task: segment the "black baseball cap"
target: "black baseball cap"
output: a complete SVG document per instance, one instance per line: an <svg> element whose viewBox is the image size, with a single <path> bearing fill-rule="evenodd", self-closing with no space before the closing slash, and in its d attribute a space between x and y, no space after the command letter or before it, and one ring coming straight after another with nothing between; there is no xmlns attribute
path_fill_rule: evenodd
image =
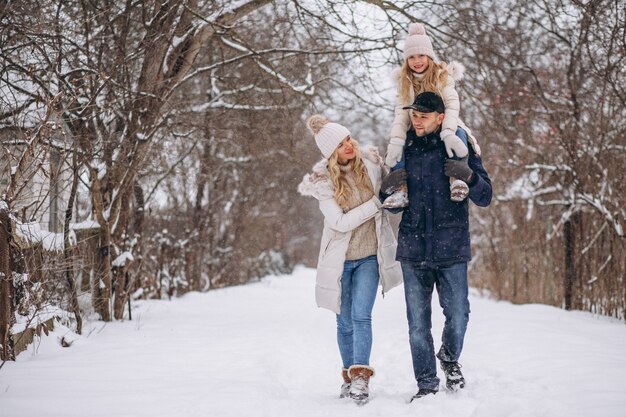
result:
<svg viewBox="0 0 626 417"><path fill-rule="evenodd" d="M444 113L446 108L442 99L438 94L431 92L423 92L416 96L414 101L411 105L403 107L403 109L411 109L419 112L426 113L433 113L431 112Z"/></svg>

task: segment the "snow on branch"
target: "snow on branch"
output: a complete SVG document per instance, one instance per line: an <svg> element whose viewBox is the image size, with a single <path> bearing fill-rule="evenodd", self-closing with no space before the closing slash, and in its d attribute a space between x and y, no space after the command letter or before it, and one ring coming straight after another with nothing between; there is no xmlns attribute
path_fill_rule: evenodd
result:
<svg viewBox="0 0 626 417"><path fill-rule="evenodd" d="M301 85L297 85L288 80L284 75L276 71L260 61L260 53L240 43L222 36L221 39L225 44L234 49L244 53L250 53L258 67L281 83L287 86L294 91L302 94L311 95L315 92L312 83Z"/></svg>
<svg viewBox="0 0 626 417"><path fill-rule="evenodd" d="M598 276L604 269L612 259L612 255L610 253L609 255L605 261L602 265L598 270L596 274L594 274L590 280L586 283L590 285L597 281L599 277Z"/></svg>
<svg viewBox="0 0 626 417"><path fill-rule="evenodd" d="M608 147L605 148L611 150L616 150L620 152L626 152L626 146L620 145L612 145L614 144L606 146Z"/></svg>
<svg viewBox="0 0 626 417"><path fill-rule="evenodd" d="M594 197L587 194L579 194L578 198L583 201L590 205L600 212L604 216L607 221L613 225L615 231L618 236L623 237L624 235L623 228L618 218L617 220L610 211L603 203L600 199Z"/></svg>
<svg viewBox="0 0 626 417"><path fill-rule="evenodd" d="M274 71L273 69L261 62L257 59L255 59L257 66L273 77L281 83L287 86L293 90L293 91L307 95L313 95L315 90L313 85L311 84L296 85L292 83L284 76L278 72Z"/></svg>
<svg viewBox="0 0 626 417"><path fill-rule="evenodd" d="M593 245L598 238L606 228L607 224L608 223L603 223L602 227L601 227L593 238L587 246L581 251L581 255L584 255Z"/></svg>
<svg viewBox="0 0 626 417"><path fill-rule="evenodd" d="M556 235L563 224L570 218L572 214L578 210L580 208L573 206L575 205L570 205L572 206L569 206L567 210L566 210L562 213L558 223L555 225L551 232L552 233L547 234L546 238L549 242Z"/></svg>
<svg viewBox="0 0 626 417"><path fill-rule="evenodd" d="M534 199L541 196L554 193L562 190L562 186L559 184L555 185L540 189L524 188L513 188L509 189L506 195L496 197L498 201L506 202L516 200L529 200Z"/></svg>
<svg viewBox="0 0 626 417"><path fill-rule="evenodd" d="M524 173L521 177L511 184L505 195L495 197L498 201L505 202L520 200L527 201L528 206L527 209L526 219L531 220L533 215L535 203L541 204L541 202L537 201L538 197L558 192L562 190L562 186L558 184L550 186L544 186L538 169L535 169L530 172Z"/></svg>
<svg viewBox="0 0 626 417"><path fill-rule="evenodd" d="M122 267L128 263L134 261L134 259L133 254L128 251L126 251L122 253L114 260L113 261L111 265L114 267L118 267L118 268Z"/></svg>
<svg viewBox="0 0 626 417"><path fill-rule="evenodd" d="M232 157L225 156L223 153L217 153L216 157L221 160L225 163L245 163L250 162L254 159L250 156Z"/></svg>
<svg viewBox="0 0 626 417"><path fill-rule="evenodd" d="M210 109L221 108L229 109L234 110L243 110L262 111L275 110L280 109L286 106L268 105L255 105L233 104L220 100L215 100L210 102L206 103L200 105L192 106L191 111L193 113L203 113Z"/></svg>
<svg viewBox="0 0 626 417"><path fill-rule="evenodd" d="M13 218L14 221L16 237L29 245L33 245L41 243L43 247L46 251L62 252L64 248L63 244L64 242L62 233L54 233L42 230L38 223L34 222L26 223L22 223Z"/></svg>
<svg viewBox="0 0 626 417"><path fill-rule="evenodd" d="M257 50L247 49L243 51L237 46L236 50L242 52L240 55L214 63L208 66L200 67L193 71L190 71L178 84L182 84L199 75L237 62L245 59L273 54L280 54L283 59L293 56L302 55L317 55L342 54L352 54L358 52L368 52L368 49L355 49L338 51L318 50L310 50L294 48L270 48ZM312 85L311 81L307 79L310 88ZM226 44L230 46L225 39Z"/></svg>
<svg viewBox="0 0 626 417"><path fill-rule="evenodd" d="M558 171L573 171L572 168L566 165L555 165L539 164L535 163L535 164L526 165L525 168L529 170L537 170Z"/></svg>

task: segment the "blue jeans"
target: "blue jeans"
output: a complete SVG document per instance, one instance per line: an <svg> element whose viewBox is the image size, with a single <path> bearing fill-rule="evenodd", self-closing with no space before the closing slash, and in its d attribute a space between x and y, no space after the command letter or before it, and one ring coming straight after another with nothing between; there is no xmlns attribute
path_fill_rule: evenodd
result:
<svg viewBox="0 0 626 417"><path fill-rule="evenodd" d="M442 361L451 362L457 362L462 350L464 338L469 318L470 309L468 297L467 262L456 263L449 266L430 268L421 266L419 263L401 262L403 272L405 296L409 329L409 339L415 378L419 388L438 390L439 382L437 375L433 339L431 331L432 323L431 317L432 313L431 303L434 286L436 286L440 304L443 309L445 321L442 337L442 345L436 356Z"/></svg>
<svg viewBox="0 0 626 417"><path fill-rule="evenodd" d="M341 280L341 303L340 312L337 316L337 340L344 368L348 369L351 365L369 365L369 360L372 344L372 337L371 316L376 296L379 280L379 275L377 257L373 255L362 259L345 261L343 273Z"/></svg>

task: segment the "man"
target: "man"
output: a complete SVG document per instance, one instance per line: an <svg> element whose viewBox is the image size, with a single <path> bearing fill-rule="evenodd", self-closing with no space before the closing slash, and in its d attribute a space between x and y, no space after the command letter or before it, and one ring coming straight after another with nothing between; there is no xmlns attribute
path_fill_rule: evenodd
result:
<svg viewBox="0 0 626 417"><path fill-rule="evenodd" d="M404 108L410 110L412 128L408 131L404 150L405 170L396 170L384 178L382 183L383 199L406 180L408 185L409 206L404 210L399 229L396 259L401 262L409 327L410 346L415 376L419 390L410 401L437 392L439 387L431 326L431 300L435 285L445 318L441 347L436 355L446 378L446 387L451 390L461 389L466 385L458 361L461 353L470 310L468 296L467 264L471 258L468 213L468 198L461 202L450 201L449 177L461 179L469 186L469 199L479 206L484 207L489 205L492 195L491 182L478 154L469 146L469 155L462 159L448 159L444 143L440 137L441 125L444 118L445 107L441 97L434 93L426 92L418 95L413 104ZM455 134L467 140L466 132L459 128Z"/></svg>

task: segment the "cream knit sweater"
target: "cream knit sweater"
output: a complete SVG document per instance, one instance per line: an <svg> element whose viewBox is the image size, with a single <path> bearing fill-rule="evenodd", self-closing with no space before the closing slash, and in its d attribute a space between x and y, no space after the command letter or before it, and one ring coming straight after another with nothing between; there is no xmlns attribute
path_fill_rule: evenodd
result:
<svg viewBox="0 0 626 417"><path fill-rule="evenodd" d="M377 240L375 219L372 218L353 230L346 255L346 260L355 260L360 259L377 254ZM349 187L352 192L348 200L348 208L352 209L371 199L374 194L369 190L362 188L358 188L355 174L353 170L353 163L352 161L346 165L340 166L341 171L344 173Z"/></svg>

